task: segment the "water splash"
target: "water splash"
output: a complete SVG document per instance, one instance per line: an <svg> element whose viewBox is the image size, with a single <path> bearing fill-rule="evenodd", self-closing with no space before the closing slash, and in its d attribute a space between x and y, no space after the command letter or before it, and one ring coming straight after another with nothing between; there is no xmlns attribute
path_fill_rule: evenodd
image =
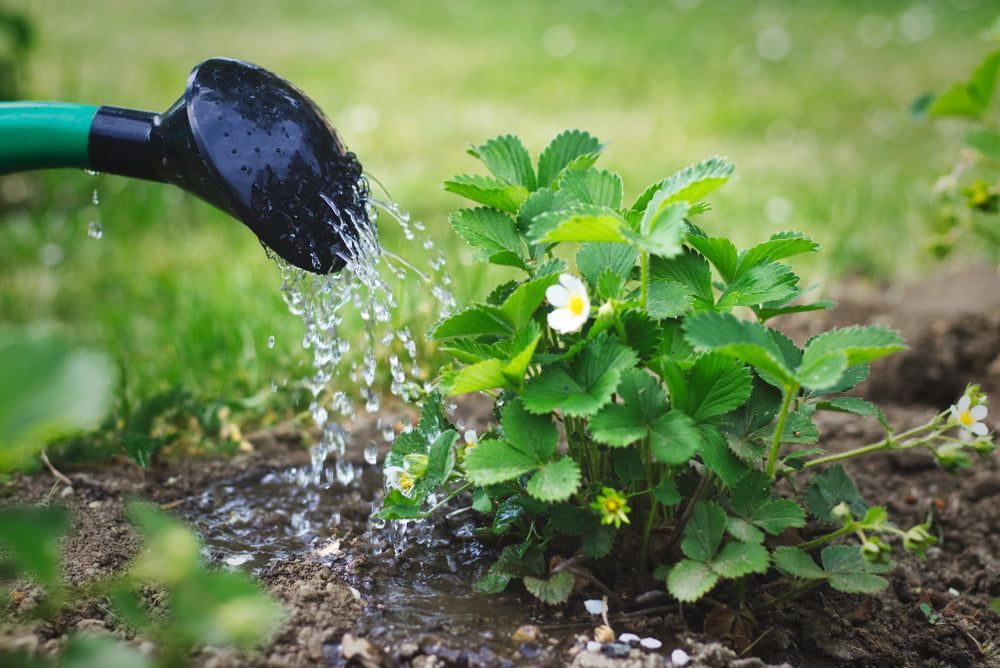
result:
<svg viewBox="0 0 1000 668"><path fill-rule="evenodd" d="M361 220L350 210L338 210L333 202L325 198L332 214L326 223L334 227L347 250L338 254L346 265L339 273L322 275L306 272L272 255L282 275L282 293L289 310L303 320L306 329L301 345L312 353L312 372L301 384L311 393L309 411L322 437L311 449L311 469L302 472L300 483L318 484L335 480L346 485L358 475L344 456L351 437L345 426L362 411L372 415L379 411L384 390L410 404L423 390L415 340L408 327L393 328L392 320L399 303L384 275L403 281L416 280L427 284L436 304L439 317L445 317L455 306L455 300L447 287L452 282L445 270L445 258L440 252L430 258L420 252L428 266L424 269L382 248L377 232L380 213L399 226L412 247L433 248L433 242L425 236L425 225L413 220L394 203L369 198L365 207L367 219ZM349 312L357 314L363 329L360 354L349 355L358 338L356 332L343 329ZM388 388L379 387L379 367L385 365ZM379 430L387 443L394 434L391 426ZM326 464L331 455L337 459L331 473ZM355 396L349 394L348 384L360 387ZM365 451L366 461L371 449Z"/></svg>
<svg viewBox="0 0 1000 668"><path fill-rule="evenodd" d="M104 232L101 222L93 221L88 224L87 232L88 236L96 240L99 240L103 238Z"/></svg>

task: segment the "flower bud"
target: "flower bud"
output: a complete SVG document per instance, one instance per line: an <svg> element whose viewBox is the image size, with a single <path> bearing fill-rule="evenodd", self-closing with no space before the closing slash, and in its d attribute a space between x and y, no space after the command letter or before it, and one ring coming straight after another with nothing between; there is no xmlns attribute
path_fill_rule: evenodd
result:
<svg viewBox="0 0 1000 668"><path fill-rule="evenodd" d="M428 456L420 454L409 454L404 457L404 468L412 477L417 478L422 477L426 471L428 463Z"/></svg>
<svg viewBox="0 0 1000 668"><path fill-rule="evenodd" d="M891 546L878 536L873 536L864 540L861 547L862 555L867 562L877 564L883 564L888 563L891 552Z"/></svg>
<svg viewBox="0 0 1000 668"><path fill-rule="evenodd" d="M841 502L831 510L831 514L836 518L842 521L847 521L851 516L851 510L846 502Z"/></svg>
<svg viewBox="0 0 1000 668"><path fill-rule="evenodd" d="M906 550L922 556L926 552L927 548L934 544L937 540L928 530L926 524L921 524L913 527L904 534L903 543Z"/></svg>
<svg viewBox="0 0 1000 668"><path fill-rule="evenodd" d="M611 643L615 641L616 637L612 628L606 625L600 625L594 629L594 638L597 642L604 643Z"/></svg>

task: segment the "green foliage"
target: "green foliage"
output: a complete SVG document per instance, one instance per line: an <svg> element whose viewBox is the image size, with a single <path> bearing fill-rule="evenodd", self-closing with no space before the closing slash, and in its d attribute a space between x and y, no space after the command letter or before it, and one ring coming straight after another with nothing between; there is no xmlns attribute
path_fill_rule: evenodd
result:
<svg viewBox="0 0 1000 668"><path fill-rule="evenodd" d="M624 186L619 175L592 166L601 145L587 133L569 132L555 138L531 173L529 154L518 139L503 135L472 150L494 175L493 191L522 190L517 209L496 193L466 192L452 186L472 179L452 179L446 187L488 206L458 211L451 220L481 262L522 268L526 275L495 288L483 302L470 305L436 325L430 333L456 360L438 379L438 387L452 394L481 390L494 399L497 421L473 445L459 445L436 392L426 398L418 427L397 437L387 461L396 482L379 514L388 519L423 519L454 499L480 515L480 532L493 534L504 544L498 560L475 586L482 592L502 592L516 579L545 604L563 604L573 592L578 559L628 558L628 564L651 563L677 601L695 601L728 581L739 581L726 591L741 597L756 575L785 575L786 599L821 581L848 593L881 589L893 539L918 555L935 540L926 526L896 529L882 507L868 508L838 460L886 449L929 446L941 462L958 457L943 448L957 424L941 414L923 428L895 435L874 403L843 394L868 377L871 362L905 347L898 334L883 327L851 327L820 333L802 347L764 322L782 315L828 308L828 302L801 303L800 277L783 260L819 250L814 240L785 231L743 251L725 238L707 236L690 218L709 209L702 199L732 176L732 165L714 157L649 186L629 208L622 207ZM813 416L818 411L837 411L878 419L886 428L886 440L855 452L825 453ZM821 532L820 523L834 523L836 530L805 541L794 531ZM585 282L561 275L571 254ZM970 388L970 405L981 398ZM575 254L561 247L578 243ZM806 507L817 521L808 525Z"/></svg>

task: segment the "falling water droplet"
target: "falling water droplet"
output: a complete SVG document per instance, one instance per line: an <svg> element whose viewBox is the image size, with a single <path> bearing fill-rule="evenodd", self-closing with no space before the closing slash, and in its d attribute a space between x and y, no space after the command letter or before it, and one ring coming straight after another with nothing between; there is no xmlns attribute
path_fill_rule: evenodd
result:
<svg viewBox="0 0 1000 668"><path fill-rule="evenodd" d="M82 171L88 175L93 176L97 176L101 173L100 172L87 168L86 168Z"/></svg>
<svg viewBox="0 0 1000 668"><path fill-rule="evenodd" d="M268 348L274 348L276 340L274 335L270 335L267 340L267 344Z"/></svg>
<svg viewBox="0 0 1000 668"><path fill-rule="evenodd" d="M98 190L96 188L93 190L92 197L92 202L95 206L99 205L100 201Z"/></svg>
<svg viewBox="0 0 1000 668"><path fill-rule="evenodd" d="M101 223L93 221L88 224L87 232L90 237L96 240L100 240L103 236L104 232Z"/></svg>
<svg viewBox="0 0 1000 668"><path fill-rule="evenodd" d="M378 447L375 441L369 441L369 442L364 451L364 459L367 464L374 465L378 463Z"/></svg>

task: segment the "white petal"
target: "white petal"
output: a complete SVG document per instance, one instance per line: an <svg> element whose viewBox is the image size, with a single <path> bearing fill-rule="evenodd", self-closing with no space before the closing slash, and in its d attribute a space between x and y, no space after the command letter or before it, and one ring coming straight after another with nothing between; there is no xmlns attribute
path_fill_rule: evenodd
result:
<svg viewBox="0 0 1000 668"><path fill-rule="evenodd" d="M651 637L647 637L640 640L640 645L647 649L654 650L658 649L662 647L662 642L659 640Z"/></svg>
<svg viewBox="0 0 1000 668"><path fill-rule="evenodd" d="M628 644L634 642L639 642L640 640L639 636L635 634L631 633L622 633L619 637L619 642Z"/></svg>
<svg viewBox="0 0 1000 668"><path fill-rule="evenodd" d="M976 421L981 421L987 416L988 412L987 406L983 405L978 405L971 408L970 413L971 417Z"/></svg>
<svg viewBox="0 0 1000 668"><path fill-rule="evenodd" d="M586 296L586 287L580 279L570 274L562 274L559 279L559 282L572 294L576 294L582 296Z"/></svg>
<svg viewBox="0 0 1000 668"><path fill-rule="evenodd" d="M604 609L603 602L597 599L590 599L583 602L588 613L594 615L598 615L602 613Z"/></svg>
<svg viewBox="0 0 1000 668"><path fill-rule="evenodd" d="M970 428L970 431L978 436L985 436L989 433L989 429L984 423L980 422L973 423Z"/></svg>
<svg viewBox="0 0 1000 668"><path fill-rule="evenodd" d="M564 306L568 301L570 297L569 291L564 287L560 285L552 285L546 289L546 297L552 306L560 307Z"/></svg>
<svg viewBox="0 0 1000 668"><path fill-rule="evenodd" d="M956 405L952 405L949 409L952 417L955 421L959 420L959 410Z"/></svg>
<svg viewBox="0 0 1000 668"><path fill-rule="evenodd" d="M586 320L586 317L581 318L572 314L568 309L556 309L548 314L547 319L549 326L554 330L562 334L571 333L580 329Z"/></svg>
<svg viewBox="0 0 1000 668"><path fill-rule="evenodd" d="M963 427L958 433L959 440L963 442L968 443L973 440L971 433L967 430L968 428Z"/></svg>
<svg viewBox="0 0 1000 668"><path fill-rule="evenodd" d="M966 410L968 410L971 404L971 398L967 395L963 395L958 402L957 407L959 412L963 412Z"/></svg>
<svg viewBox="0 0 1000 668"><path fill-rule="evenodd" d="M475 444L478 440L475 430L469 429L471 430L466 430L463 436L465 443L470 443Z"/></svg>
<svg viewBox="0 0 1000 668"><path fill-rule="evenodd" d="M672 651L670 658L672 663L677 666L686 666L690 661L690 657L683 649L676 649Z"/></svg>

